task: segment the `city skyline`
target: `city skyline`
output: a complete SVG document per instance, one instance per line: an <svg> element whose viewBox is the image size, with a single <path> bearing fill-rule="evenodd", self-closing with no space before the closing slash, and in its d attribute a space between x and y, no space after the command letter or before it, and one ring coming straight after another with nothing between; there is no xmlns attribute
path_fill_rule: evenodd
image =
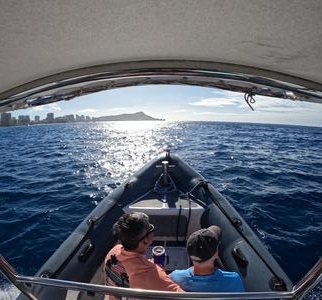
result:
<svg viewBox="0 0 322 300"><path fill-rule="evenodd" d="M0 113L0 126L3 127L25 125L43 124L54 123L64 123L81 122L112 121L166 121L163 119L154 118L147 115L143 112L138 112L133 114L124 114L104 116L97 117L93 117L82 115L77 115L72 114L61 116L55 117L54 113L47 113L46 118L41 119L40 116L36 115L33 120L29 115L19 115L18 118L11 116L11 113Z"/></svg>
<svg viewBox="0 0 322 300"><path fill-rule="evenodd" d="M32 118L31 119L29 115L20 115L16 118L11 116L11 113L1 113L0 118L0 126L5 127L9 126L26 125L41 124L56 123L79 122L85 122L92 121L92 118L88 116L80 115L82 116L76 115L76 116L72 114L68 115L61 116L55 117L54 113L47 113L46 118L41 119L40 116L37 115Z"/></svg>
<svg viewBox="0 0 322 300"><path fill-rule="evenodd" d="M32 118L37 115L43 117L49 112L54 112L56 116L61 116L70 114L85 115L92 117L97 117L107 115L115 115L125 113L133 113L141 111L155 118L160 118L170 121L218 121L287 124L296 125L322 126L322 108L320 104L297 101L260 96L255 96L256 103L253 104L254 112L250 109L245 101L242 93L231 92L218 89L189 86L185 86L173 85L169 86L163 85L151 85L149 86L142 86L114 89L89 95L81 96L76 99L54 103L48 105L21 110L11 112L13 116L28 114Z"/></svg>

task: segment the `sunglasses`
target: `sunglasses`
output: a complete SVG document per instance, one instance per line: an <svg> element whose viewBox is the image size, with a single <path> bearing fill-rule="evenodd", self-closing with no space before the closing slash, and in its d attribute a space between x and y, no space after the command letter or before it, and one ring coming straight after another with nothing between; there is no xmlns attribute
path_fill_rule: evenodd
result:
<svg viewBox="0 0 322 300"><path fill-rule="evenodd" d="M153 224L151 224L150 223L149 228L147 232L140 240L142 240L147 237L150 233L154 232L155 229Z"/></svg>

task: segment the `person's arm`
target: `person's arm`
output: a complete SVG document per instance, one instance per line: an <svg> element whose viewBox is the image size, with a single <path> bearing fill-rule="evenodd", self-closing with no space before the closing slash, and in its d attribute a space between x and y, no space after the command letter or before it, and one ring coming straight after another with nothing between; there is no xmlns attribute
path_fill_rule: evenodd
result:
<svg viewBox="0 0 322 300"><path fill-rule="evenodd" d="M180 287L180 286L173 282L163 269L158 266L156 266L156 268L149 271L146 277L149 284L149 289L160 290L165 291L184 292Z"/></svg>

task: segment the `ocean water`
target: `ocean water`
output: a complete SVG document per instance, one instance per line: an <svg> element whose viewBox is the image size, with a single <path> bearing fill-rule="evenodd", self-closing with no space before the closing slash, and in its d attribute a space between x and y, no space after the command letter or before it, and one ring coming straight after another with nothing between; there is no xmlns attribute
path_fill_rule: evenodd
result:
<svg viewBox="0 0 322 300"><path fill-rule="evenodd" d="M147 162L158 154L167 146L195 168L227 198L253 229L294 283L298 282L322 255L322 128L313 127L206 122L99 122L91 123L58 124L0 128L0 252L20 275L33 275L90 211L111 191ZM15 299L18 291L0 274L0 299ZM307 295L306 299L322 299L321 283Z"/></svg>

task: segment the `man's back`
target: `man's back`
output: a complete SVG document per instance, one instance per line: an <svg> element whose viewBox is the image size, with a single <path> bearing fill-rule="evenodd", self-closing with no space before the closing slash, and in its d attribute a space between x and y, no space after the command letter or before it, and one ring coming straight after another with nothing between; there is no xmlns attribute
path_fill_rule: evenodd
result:
<svg viewBox="0 0 322 300"><path fill-rule="evenodd" d="M184 270L177 270L173 271L170 275L170 279L177 283L183 290L191 292L244 292L244 288L241 280L239 276L236 272L228 272L217 269L215 271L212 275L194 275L192 272L192 267Z"/></svg>
<svg viewBox="0 0 322 300"><path fill-rule="evenodd" d="M136 253L131 251L125 251L121 245L117 245L110 251L106 258L106 259L110 259L111 255L115 255L120 262L121 262L125 269L129 279L129 283L131 288L139 288L152 290L175 291L179 292L182 291L178 285L171 281L169 277L162 268L151 262L146 259L145 255Z"/></svg>

